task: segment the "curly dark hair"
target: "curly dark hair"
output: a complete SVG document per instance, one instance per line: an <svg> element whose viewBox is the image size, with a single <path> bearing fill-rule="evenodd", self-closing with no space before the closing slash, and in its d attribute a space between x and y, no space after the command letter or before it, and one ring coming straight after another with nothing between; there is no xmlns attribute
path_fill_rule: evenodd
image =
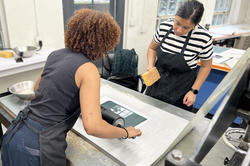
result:
<svg viewBox="0 0 250 166"><path fill-rule="evenodd" d="M119 43L120 39L120 35L121 31L119 26L117 23L109 13L104 13L97 11L89 9L80 9L82 10L77 10L74 14L69 20L67 24L67 29L65 33L65 46L73 51L73 52L82 53L88 58L92 60L95 60L103 57L103 55L113 48Z"/></svg>

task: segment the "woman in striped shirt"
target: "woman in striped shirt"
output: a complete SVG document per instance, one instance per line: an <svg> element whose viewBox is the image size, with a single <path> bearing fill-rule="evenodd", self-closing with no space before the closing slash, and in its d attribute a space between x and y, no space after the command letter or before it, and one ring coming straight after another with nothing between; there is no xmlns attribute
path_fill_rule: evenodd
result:
<svg viewBox="0 0 250 166"><path fill-rule="evenodd" d="M212 38L208 31L198 24L202 17L204 10L203 4L195 0L187 1L178 9L174 22L170 22L166 21L161 23L148 49L147 57L148 59L148 65L147 70L149 70L153 67L156 66L161 76L159 80L147 89L146 94L184 109L191 110L196 98L198 91L209 74L211 69L213 49L212 42ZM198 75L197 72L197 62L199 59L201 63Z"/></svg>

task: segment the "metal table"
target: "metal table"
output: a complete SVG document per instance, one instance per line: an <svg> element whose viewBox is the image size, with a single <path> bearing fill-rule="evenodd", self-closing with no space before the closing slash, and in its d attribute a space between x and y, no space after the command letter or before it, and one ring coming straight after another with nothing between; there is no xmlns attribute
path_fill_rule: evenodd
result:
<svg viewBox="0 0 250 166"><path fill-rule="evenodd" d="M67 137L68 147L66 151L67 157L72 163L72 165L78 166L79 165L103 165L116 166L120 164L117 162L111 157L104 152L94 146L87 141L84 137L80 136L75 133L71 131L69 132ZM186 111L165 103L131 90L112 83L102 79L102 86L105 85L109 86L113 88L119 89L120 92L128 94L135 97L140 100L151 105L175 115L179 116L187 120L191 121L195 114ZM196 145L199 142L203 132L205 131L208 124L209 124L209 120L204 118L194 127L192 131L179 142L179 143L174 147L183 151L185 155L189 156L193 152ZM220 140L213 149L204 160L201 164L208 165L223 165L223 161L225 157L232 157L233 151L225 146ZM0 121L3 125L8 126L11 120L15 117L15 113L12 112L2 104L0 99ZM164 165L164 156L158 161L153 165ZM16 98L13 95L12 98ZM215 162L217 164L211 164Z"/></svg>

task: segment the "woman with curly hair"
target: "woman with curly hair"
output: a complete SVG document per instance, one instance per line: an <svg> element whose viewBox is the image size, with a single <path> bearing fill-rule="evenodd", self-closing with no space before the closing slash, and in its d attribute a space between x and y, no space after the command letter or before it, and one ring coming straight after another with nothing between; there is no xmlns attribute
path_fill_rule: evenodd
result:
<svg viewBox="0 0 250 166"><path fill-rule="evenodd" d="M67 24L67 29L65 33L65 44L66 48L55 51L50 54L44 68L35 85L35 97L27 107L20 111L17 117L8 129L3 138L2 151L2 160L3 166L66 166L66 161L65 150L67 146L65 139L68 131L72 128L81 112L83 126L87 134L102 138L129 138L141 135L141 131L133 127L123 128L119 128L111 125L102 119L100 108L100 77L97 69L91 60L102 58L103 54L107 54L119 41L120 33L120 28L110 14L87 9L76 11Z"/></svg>

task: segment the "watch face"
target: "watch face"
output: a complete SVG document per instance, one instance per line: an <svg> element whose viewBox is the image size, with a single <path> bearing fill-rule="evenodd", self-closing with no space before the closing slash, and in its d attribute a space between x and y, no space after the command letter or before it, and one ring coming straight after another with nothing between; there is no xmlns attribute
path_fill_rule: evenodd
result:
<svg viewBox="0 0 250 166"><path fill-rule="evenodd" d="M191 87L191 91L195 94L198 94L198 90L196 89L192 89Z"/></svg>

